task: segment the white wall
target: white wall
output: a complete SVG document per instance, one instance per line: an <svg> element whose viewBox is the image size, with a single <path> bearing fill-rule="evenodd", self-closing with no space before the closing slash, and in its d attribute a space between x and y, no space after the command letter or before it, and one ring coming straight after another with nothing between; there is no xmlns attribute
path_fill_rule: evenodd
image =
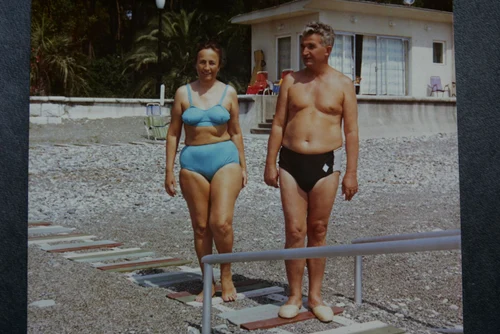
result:
<svg viewBox="0 0 500 334"><path fill-rule="evenodd" d="M409 49L409 60L410 66L408 75L409 81L409 96L428 96L427 86L430 82L430 76L440 76L443 86L451 83L454 77L452 41L452 24L418 20L414 20L390 17L376 16L364 14L335 12L333 11L322 11L320 14L320 19L325 22L331 24L334 30L352 32L362 34L385 36L405 37L410 39ZM445 60L445 64L433 64L433 41L444 41L446 50ZM358 19L356 23L351 22L352 15ZM391 20L395 24L391 27L389 23Z"/></svg>
<svg viewBox="0 0 500 334"><path fill-rule="evenodd" d="M324 10L317 14L307 15L293 18L262 23L252 25L252 51L260 49L264 51L266 66L271 81L276 81L276 53L277 37L284 36L291 36L291 63L293 69L298 70L299 53L298 36L307 22L314 20L319 20L329 24L337 31L384 36L393 36L409 38L409 92L409 96L428 96L427 86L430 82L430 76L440 76L443 86L451 83L454 79L454 61L452 24L418 20L414 20L355 13L340 12ZM433 64L433 54L432 49L433 41L444 41L446 50L445 65ZM351 16L356 16L357 23L351 22ZM389 21L394 22L393 27L389 26ZM251 70L254 65L254 60L252 60ZM277 28L282 24L281 31ZM426 31L425 27L431 28Z"/></svg>
<svg viewBox="0 0 500 334"><path fill-rule="evenodd" d="M159 103L158 99L126 99L104 98L81 98L53 97L49 96L47 97L30 97L30 123L35 124L60 124L66 119L94 119L111 118L134 117L142 117L146 116L146 107L147 103ZM262 117L259 113L260 111L260 104L255 105L256 95L238 95L239 109L239 119L241 128L244 133L249 133L251 128L260 122ZM170 110L174 99L166 99L161 111L165 115L170 116Z"/></svg>
<svg viewBox="0 0 500 334"><path fill-rule="evenodd" d="M264 70L268 71L269 80L274 81L280 80L277 76L277 38L280 37L291 36L291 61L292 69L298 70L298 56L299 52L298 37L307 23L319 19L319 14L313 14L282 20L278 20L252 25L252 52L256 50L263 50L266 63ZM251 71L255 65L255 64L252 53L252 58Z"/></svg>

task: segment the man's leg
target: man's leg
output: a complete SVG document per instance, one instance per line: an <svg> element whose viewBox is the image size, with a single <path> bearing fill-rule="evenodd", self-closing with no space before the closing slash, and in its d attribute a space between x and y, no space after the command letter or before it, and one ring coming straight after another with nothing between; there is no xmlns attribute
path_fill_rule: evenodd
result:
<svg viewBox="0 0 500 334"><path fill-rule="evenodd" d="M298 185L295 179L284 169L280 168L279 176L280 184L281 199L284 213L286 242L285 243L285 248L298 248L305 247L305 240L307 227L306 224L307 202L307 195ZM302 304L302 281L305 264L304 258L298 260L286 260L285 263L290 292L288 302L284 305L294 305L300 308Z"/></svg>
<svg viewBox="0 0 500 334"><path fill-rule="evenodd" d="M339 172L336 172L324 178L320 179L309 193L307 227L308 247L316 247L325 245L326 236L328 224L339 184ZM322 305L324 305L321 295L321 291L326 259L307 259L309 283L308 303L311 308Z"/></svg>

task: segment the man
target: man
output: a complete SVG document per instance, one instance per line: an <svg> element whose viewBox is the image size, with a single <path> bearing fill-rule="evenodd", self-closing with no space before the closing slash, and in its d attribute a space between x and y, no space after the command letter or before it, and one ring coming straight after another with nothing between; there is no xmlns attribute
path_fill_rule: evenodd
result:
<svg viewBox="0 0 500 334"><path fill-rule="evenodd" d="M324 23L311 22L304 28L301 48L303 61L306 67L302 70L285 76L280 89L269 142L264 176L266 184L280 189L285 221L286 242L285 248L304 248L307 235L307 247L324 246L329 218L332 210L339 183L342 152L342 122L344 122L345 145L347 158L345 174L342 183L342 193L349 202L358 191L357 176L357 163L359 146L357 116L357 100L352 80L329 66L328 61L334 42L334 30ZM320 321L326 322L333 321L333 313L330 307L325 306L321 296L321 289L326 259L285 260L287 276L290 290L289 299L279 310L279 316L283 318L294 318L302 306L302 279L306 262L308 267L309 283L308 306ZM276 165L279 150L279 173Z"/></svg>

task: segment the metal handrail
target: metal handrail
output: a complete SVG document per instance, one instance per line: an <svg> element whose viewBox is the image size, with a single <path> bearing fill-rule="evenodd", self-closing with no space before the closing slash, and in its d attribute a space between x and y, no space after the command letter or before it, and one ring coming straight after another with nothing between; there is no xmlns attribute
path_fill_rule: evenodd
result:
<svg viewBox="0 0 500 334"><path fill-rule="evenodd" d="M461 247L461 237L456 235L451 236L410 240L386 241L382 242L344 245L299 248L252 252L227 253L223 254L207 255L200 259L204 266L203 291L203 305L202 334L209 334L211 331L212 281L213 271L213 264L241 262L266 261L280 260L320 258L346 256L354 256L371 255L427 251L450 250L456 249Z"/></svg>
<svg viewBox="0 0 500 334"><path fill-rule="evenodd" d="M461 233L460 229L454 229L452 230L445 230L426 232L421 232L405 234L395 235L389 235L373 237L368 237L355 239L350 242L353 244L366 243L387 241L404 240L416 239L427 238L440 237L458 235Z"/></svg>
<svg viewBox="0 0 500 334"><path fill-rule="evenodd" d="M451 230L447 230L427 232L412 233L408 234L392 235L388 235L382 236L361 238L352 240L351 244L372 243L401 240L410 240L428 238L436 238L440 237L460 235L461 232L460 229L455 229ZM355 256L355 304L360 305L362 304L362 255Z"/></svg>

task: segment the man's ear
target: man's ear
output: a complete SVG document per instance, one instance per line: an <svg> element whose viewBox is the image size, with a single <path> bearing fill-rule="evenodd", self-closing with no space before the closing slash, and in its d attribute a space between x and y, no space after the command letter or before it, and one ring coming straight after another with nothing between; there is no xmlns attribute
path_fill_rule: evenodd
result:
<svg viewBox="0 0 500 334"><path fill-rule="evenodd" d="M330 56L332 50L332 46L327 46L326 49L328 57L329 56Z"/></svg>

